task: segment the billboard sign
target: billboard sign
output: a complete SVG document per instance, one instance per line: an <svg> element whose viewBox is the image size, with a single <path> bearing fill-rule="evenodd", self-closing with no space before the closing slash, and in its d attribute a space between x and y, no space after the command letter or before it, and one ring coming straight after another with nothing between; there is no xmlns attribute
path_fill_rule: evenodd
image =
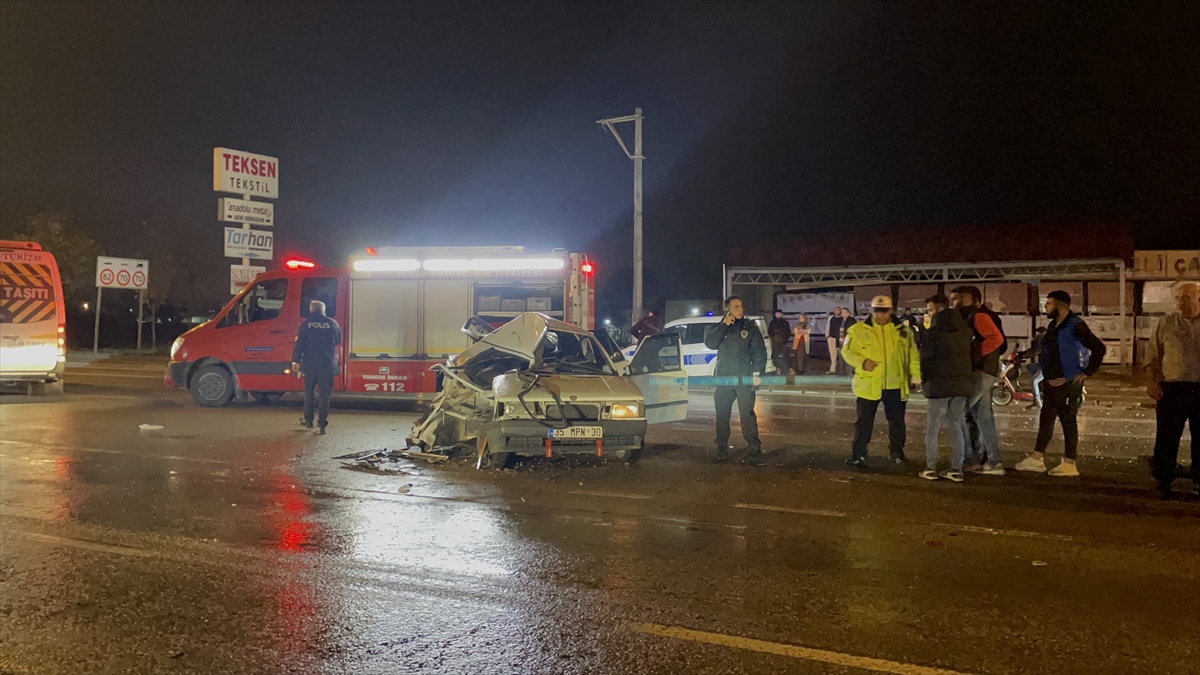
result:
<svg viewBox="0 0 1200 675"><path fill-rule="evenodd" d="M243 265L231 264L230 277L230 294L235 295L238 293L246 286L252 282L257 275L266 271L266 267L262 266Z"/></svg>
<svg viewBox="0 0 1200 675"><path fill-rule="evenodd" d="M273 232L225 227L224 244L224 255L228 257L267 260L271 260L273 256Z"/></svg>
<svg viewBox="0 0 1200 675"><path fill-rule="evenodd" d="M1200 278L1200 250L1139 250L1134 252L1134 264L1133 273L1135 277L1166 279Z"/></svg>
<svg viewBox="0 0 1200 675"><path fill-rule="evenodd" d="M96 287L103 288L146 290L148 286L148 278L149 264L148 260L116 258L101 256L97 258Z"/></svg>
<svg viewBox="0 0 1200 675"><path fill-rule="evenodd" d="M269 202L253 201L231 198L218 198L218 220L225 222L234 222L262 226L273 226L273 214L274 204Z"/></svg>
<svg viewBox="0 0 1200 675"><path fill-rule="evenodd" d="M278 159L273 157L258 155L241 151L218 147L214 148L213 183L214 191L257 196L274 199L278 197Z"/></svg>

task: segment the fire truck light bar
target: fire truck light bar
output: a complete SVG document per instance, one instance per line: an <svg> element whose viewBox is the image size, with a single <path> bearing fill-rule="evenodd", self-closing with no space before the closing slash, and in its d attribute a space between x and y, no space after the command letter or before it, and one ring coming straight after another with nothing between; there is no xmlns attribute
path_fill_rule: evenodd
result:
<svg viewBox="0 0 1200 675"><path fill-rule="evenodd" d="M561 258L478 258L474 259L433 259L425 260L422 264L423 269L430 271L515 271L538 270L559 270L565 268L565 261Z"/></svg>
<svg viewBox="0 0 1200 675"><path fill-rule="evenodd" d="M434 259L422 261L409 258L373 258L356 260L353 264L353 270L361 272L398 272L415 271L419 269L434 272L504 271L560 270L566 266L565 259L559 258L522 257L518 258Z"/></svg>
<svg viewBox="0 0 1200 675"><path fill-rule="evenodd" d="M353 264L354 271L367 272L387 272L414 271L420 269L421 265L420 261L413 259L400 259L379 258L375 259L356 260Z"/></svg>

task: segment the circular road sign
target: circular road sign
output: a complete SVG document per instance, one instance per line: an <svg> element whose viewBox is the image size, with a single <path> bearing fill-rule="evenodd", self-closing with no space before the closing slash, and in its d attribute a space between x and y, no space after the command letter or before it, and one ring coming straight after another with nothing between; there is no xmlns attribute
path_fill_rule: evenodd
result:
<svg viewBox="0 0 1200 675"><path fill-rule="evenodd" d="M103 285L110 285L113 283L115 275L111 269L103 269L100 274L100 280Z"/></svg>
<svg viewBox="0 0 1200 675"><path fill-rule="evenodd" d="M133 285L138 286L143 286L146 281L146 277L144 272L140 271L135 271L132 277Z"/></svg>
<svg viewBox="0 0 1200 675"><path fill-rule="evenodd" d="M129 285L130 281L130 273L126 270L122 270L118 272L117 277L118 284L124 286Z"/></svg>

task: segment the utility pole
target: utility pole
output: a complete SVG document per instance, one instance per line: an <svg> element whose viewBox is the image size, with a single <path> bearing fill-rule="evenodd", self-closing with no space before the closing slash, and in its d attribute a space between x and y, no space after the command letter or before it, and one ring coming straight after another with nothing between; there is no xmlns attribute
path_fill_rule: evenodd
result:
<svg viewBox="0 0 1200 675"><path fill-rule="evenodd" d="M596 124L601 124L612 134L628 157L634 161L633 261L633 294L631 324L635 323L642 318L643 310L643 191L642 187L643 177L642 162L644 158L643 154L642 133L643 120L642 109L638 107L633 115L598 120ZM613 124L634 121L635 128L634 149L631 153Z"/></svg>

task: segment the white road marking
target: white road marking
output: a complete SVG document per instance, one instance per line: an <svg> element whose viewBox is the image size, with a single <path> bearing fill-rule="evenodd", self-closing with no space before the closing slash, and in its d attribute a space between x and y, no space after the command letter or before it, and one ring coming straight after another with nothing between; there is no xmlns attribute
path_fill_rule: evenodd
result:
<svg viewBox="0 0 1200 675"><path fill-rule="evenodd" d="M936 527L962 530L962 531L1029 538L1035 538L1048 539L1062 541L1073 541L1073 537L1068 535L1051 534L1028 531L998 529L975 526L950 524L944 523L931 523Z"/></svg>
<svg viewBox="0 0 1200 675"><path fill-rule="evenodd" d="M644 500L652 499L652 496L632 493L628 493L597 491L571 490L573 491L566 491L566 494L602 497L631 499Z"/></svg>
<svg viewBox="0 0 1200 675"><path fill-rule="evenodd" d="M649 623L632 624L634 630L646 634L772 654L833 665L898 675L968 675L962 672L903 663L787 644Z"/></svg>
<svg viewBox="0 0 1200 675"><path fill-rule="evenodd" d="M806 509L766 505L743 503L738 503L733 505L734 508L758 510L821 516L832 517L844 517L848 514L842 512L814 509Z"/></svg>

